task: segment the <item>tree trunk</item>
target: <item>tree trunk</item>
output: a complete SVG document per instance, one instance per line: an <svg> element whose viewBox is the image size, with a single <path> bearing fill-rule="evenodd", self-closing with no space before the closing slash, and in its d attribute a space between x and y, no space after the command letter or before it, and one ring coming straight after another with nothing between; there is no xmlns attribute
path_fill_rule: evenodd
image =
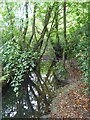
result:
<svg viewBox="0 0 90 120"><path fill-rule="evenodd" d="M65 42L63 54L63 65L65 69L65 56L67 52L66 53L67 49L67 45L66 32L66 0L64 0L64 42Z"/></svg>

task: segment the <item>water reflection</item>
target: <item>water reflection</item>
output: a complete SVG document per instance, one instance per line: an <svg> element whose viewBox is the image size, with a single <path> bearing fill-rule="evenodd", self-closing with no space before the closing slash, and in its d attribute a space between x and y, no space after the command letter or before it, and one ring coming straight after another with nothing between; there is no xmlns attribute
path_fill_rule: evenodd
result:
<svg viewBox="0 0 90 120"><path fill-rule="evenodd" d="M23 86L20 86L20 93L18 98L16 98L15 94L12 89L13 88L9 88L7 93L5 95L4 94L2 99L3 101L3 106L2 104L3 112L3 118L12 117L19 118L17 117L22 118L26 118L39 117L43 117L41 116L49 114L50 110L50 106L52 97L55 91L56 87L53 75L51 74L48 79L46 79L46 75L44 73L42 76L43 80L41 82L41 86L37 79L37 78L33 73L32 76L30 79L31 80L30 83L29 83L25 81L23 82L26 82L21 85Z"/></svg>

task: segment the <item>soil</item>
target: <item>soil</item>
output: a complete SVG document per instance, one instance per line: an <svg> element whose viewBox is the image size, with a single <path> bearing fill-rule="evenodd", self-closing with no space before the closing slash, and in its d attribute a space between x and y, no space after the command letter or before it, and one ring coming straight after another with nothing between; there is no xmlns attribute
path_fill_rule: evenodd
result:
<svg viewBox="0 0 90 120"><path fill-rule="evenodd" d="M86 89L88 85L88 84L84 82L84 79L83 72L78 68L77 61L72 59L71 61L66 61L66 68L68 72L68 76L67 80L69 84L65 85L65 86L58 89L56 93L55 97L52 102L50 117L53 118L85 118L90 119L90 99L87 92L86 93Z"/></svg>

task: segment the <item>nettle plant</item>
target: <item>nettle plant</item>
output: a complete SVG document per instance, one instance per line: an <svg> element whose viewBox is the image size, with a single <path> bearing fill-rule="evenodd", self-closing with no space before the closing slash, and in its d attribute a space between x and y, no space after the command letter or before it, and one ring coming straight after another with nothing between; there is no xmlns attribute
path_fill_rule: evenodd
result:
<svg viewBox="0 0 90 120"><path fill-rule="evenodd" d="M2 46L0 49L2 56L1 58L3 71L3 76L6 76L7 81L8 80L7 82L11 81L9 82L11 82L11 86L14 87L14 92L17 92L19 88L17 87L22 84L21 83L23 80L24 82L23 76L27 69L31 72L32 72L32 68L30 67L31 65L34 69L35 65L35 61L38 57L38 56L37 52L33 52L32 48L31 50L24 49L24 51L22 51L20 50L20 46L11 40L10 40L8 41L4 44Z"/></svg>

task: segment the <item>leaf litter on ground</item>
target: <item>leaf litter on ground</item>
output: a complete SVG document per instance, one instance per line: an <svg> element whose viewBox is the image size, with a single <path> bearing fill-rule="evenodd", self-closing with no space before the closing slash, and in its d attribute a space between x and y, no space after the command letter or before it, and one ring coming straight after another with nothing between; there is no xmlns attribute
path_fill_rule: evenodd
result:
<svg viewBox="0 0 90 120"><path fill-rule="evenodd" d="M88 85L87 83L83 84L84 83L84 79L80 80L80 77L81 79L83 75L81 71L77 69L77 65L76 64L76 69L72 71L71 67L68 65L67 65L68 67L67 68L70 74L68 79L74 79L68 84L70 85L65 85L64 87L60 88L57 90L57 94L53 101L52 102L51 112L50 114L51 118L89 118L90 120L90 99L87 93L85 94L86 89Z"/></svg>

